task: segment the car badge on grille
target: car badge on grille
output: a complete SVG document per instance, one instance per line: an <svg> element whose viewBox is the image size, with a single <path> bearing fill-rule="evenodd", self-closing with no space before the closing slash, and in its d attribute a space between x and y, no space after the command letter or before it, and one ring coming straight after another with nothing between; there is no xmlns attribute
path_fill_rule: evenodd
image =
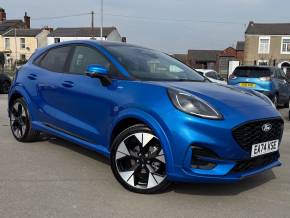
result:
<svg viewBox="0 0 290 218"><path fill-rule="evenodd" d="M262 131L264 132L268 132L272 129L272 125L269 123L265 123L267 124L262 125Z"/></svg>

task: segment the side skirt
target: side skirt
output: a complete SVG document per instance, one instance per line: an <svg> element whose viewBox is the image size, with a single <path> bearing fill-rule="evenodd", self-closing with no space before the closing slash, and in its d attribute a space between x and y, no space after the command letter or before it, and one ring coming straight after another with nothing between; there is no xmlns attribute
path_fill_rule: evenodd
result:
<svg viewBox="0 0 290 218"><path fill-rule="evenodd" d="M108 158L110 157L110 153L108 149L106 147L99 145L94 144L87 141L74 135L69 133L66 131L61 130L57 128L54 128L52 125L40 123L41 122L37 122L33 121L32 124L33 128L40 131L56 136L69 141L77 144L81 146L94 151L103 155Z"/></svg>

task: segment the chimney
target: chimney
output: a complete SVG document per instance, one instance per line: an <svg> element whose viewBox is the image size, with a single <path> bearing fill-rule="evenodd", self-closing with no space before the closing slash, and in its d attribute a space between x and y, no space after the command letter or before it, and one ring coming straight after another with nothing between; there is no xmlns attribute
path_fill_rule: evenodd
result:
<svg viewBox="0 0 290 218"><path fill-rule="evenodd" d="M52 28L48 26L44 26L42 29L42 30L46 30L50 32L53 32L53 28Z"/></svg>
<svg viewBox="0 0 290 218"><path fill-rule="evenodd" d="M5 9L1 8L0 9L0 23L1 23L6 20L6 14Z"/></svg>
<svg viewBox="0 0 290 218"><path fill-rule="evenodd" d="M27 16L27 12L25 12L24 21L24 28L26 29L30 29L30 18L31 17Z"/></svg>
<svg viewBox="0 0 290 218"><path fill-rule="evenodd" d="M250 26L254 26L255 22L254 24L254 21L251 21L249 22Z"/></svg>

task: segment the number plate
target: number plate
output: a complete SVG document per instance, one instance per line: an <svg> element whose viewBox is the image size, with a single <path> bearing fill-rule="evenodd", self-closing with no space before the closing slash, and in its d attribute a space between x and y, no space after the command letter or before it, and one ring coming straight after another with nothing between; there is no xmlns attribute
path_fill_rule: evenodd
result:
<svg viewBox="0 0 290 218"><path fill-rule="evenodd" d="M252 83L240 83L240 87L246 87L255 88L256 86L256 84Z"/></svg>
<svg viewBox="0 0 290 218"><path fill-rule="evenodd" d="M279 147L279 140L272 140L274 141L270 141L257 144L253 145L252 144L252 148L251 157L255 157L266 154L271 153L277 151L278 151Z"/></svg>

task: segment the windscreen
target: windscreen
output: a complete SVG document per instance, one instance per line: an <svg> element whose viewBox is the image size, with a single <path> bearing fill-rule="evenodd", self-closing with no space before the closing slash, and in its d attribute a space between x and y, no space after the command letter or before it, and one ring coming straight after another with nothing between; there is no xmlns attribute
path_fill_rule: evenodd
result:
<svg viewBox="0 0 290 218"><path fill-rule="evenodd" d="M161 52L135 46L126 45L107 45L106 48L134 78L142 80L159 81L197 81L202 82L206 80L194 70L184 64L173 58Z"/></svg>

